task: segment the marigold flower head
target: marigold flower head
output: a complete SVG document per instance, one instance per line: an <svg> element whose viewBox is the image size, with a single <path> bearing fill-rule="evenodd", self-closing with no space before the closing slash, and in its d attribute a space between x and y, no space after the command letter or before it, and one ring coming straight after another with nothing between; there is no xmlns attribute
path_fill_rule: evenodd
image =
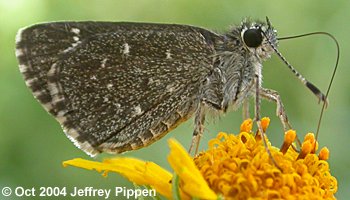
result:
<svg viewBox="0 0 350 200"><path fill-rule="evenodd" d="M189 199L193 198L202 199L291 199L335 199L334 195L337 190L337 180L331 175L328 163L329 153L328 148L322 148L318 156L314 153L319 147L313 134L307 134L302 144L301 153L296 152L291 146L296 136L296 132L292 130L286 131L284 143L280 149L274 147L267 141L268 147L274 159L278 163L278 167L272 163L259 134L252 134L252 128L253 124L252 120L247 120L242 123L238 136L221 132L214 139L210 140L208 150L202 152L193 159L180 144L173 139L169 140L170 153L168 157L169 162L174 171L173 174L154 163L131 158L122 158L106 159L102 163L89 161L81 159L75 159L64 162L64 165L70 165L91 170L104 171L103 176L110 172L115 172L121 174L133 182L140 185L147 185L155 189L168 199ZM262 130L266 131L269 124L269 118L263 118L261 122Z"/></svg>
<svg viewBox="0 0 350 200"><path fill-rule="evenodd" d="M251 130L251 120L245 120L241 126L241 133L237 135L227 134L222 132L209 142L209 149L199 154L194 160L197 166L208 183L210 188L218 194L222 194L227 199L250 199L248 198L260 199L335 199L334 195L337 190L337 181L330 173L327 161L330 152L326 149L321 151L319 157L312 152L317 143L313 135L308 133L302 145L302 151L299 153L290 147L296 136L295 131L291 130L287 131L285 137L285 141L280 150L268 143L269 148L280 169L277 168L271 161L264 147L260 138L250 134ZM266 131L269 122L269 119L263 119L261 124Z"/></svg>

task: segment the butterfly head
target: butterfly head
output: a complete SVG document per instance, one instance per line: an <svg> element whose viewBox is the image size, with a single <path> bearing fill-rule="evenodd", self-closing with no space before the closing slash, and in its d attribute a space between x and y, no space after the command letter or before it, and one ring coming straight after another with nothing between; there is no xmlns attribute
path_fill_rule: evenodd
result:
<svg viewBox="0 0 350 200"><path fill-rule="evenodd" d="M243 43L245 48L249 51L253 53L260 58L264 60L270 58L271 54L274 52L273 47L277 47L277 32L271 25L268 19L269 18L266 18L266 22L254 22L247 19L242 22L240 32L241 39Z"/></svg>

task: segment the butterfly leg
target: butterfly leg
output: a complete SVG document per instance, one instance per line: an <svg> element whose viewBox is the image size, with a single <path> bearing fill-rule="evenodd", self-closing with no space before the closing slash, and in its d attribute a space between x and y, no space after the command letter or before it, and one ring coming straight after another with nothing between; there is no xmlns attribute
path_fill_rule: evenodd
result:
<svg viewBox="0 0 350 200"><path fill-rule="evenodd" d="M271 151L269 150L267 142L265 137L265 133L263 129L261 124L260 113L260 108L261 104L260 99L261 96L260 96L263 91L263 88L261 88L260 83L261 79L259 78L259 74L255 74L254 82L255 84L255 120L257 124L259 134L264 145L266 151L271 161L277 168L281 169L276 161L272 155Z"/></svg>
<svg viewBox="0 0 350 200"><path fill-rule="evenodd" d="M261 88L260 91L260 96L265 99L275 102L277 106L276 110L276 114L279 118L282 124L285 131L286 131L293 128L291 126L286 113L280 96L277 91L271 90L272 89ZM297 136L296 140L299 145L301 145L301 143L298 137Z"/></svg>
<svg viewBox="0 0 350 200"><path fill-rule="evenodd" d="M280 96L277 91L271 90L272 89L261 88L260 91L260 96L265 99L275 102L277 106L276 110L276 114L279 118L282 124L285 131L286 131L292 128L290 124L286 113Z"/></svg>
<svg viewBox="0 0 350 200"><path fill-rule="evenodd" d="M242 108L242 114L243 120L245 120L249 118L250 118L249 107L249 99L247 99L243 101Z"/></svg>
<svg viewBox="0 0 350 200"><path fill-rule="evenodd" d="M204 109L204 105L205 104L201 103L198 109L195 114L195 118L194 120L195 126L191 143L189 150L190 155L194 149L194 155L197 154L199 145L200 139L203 133L204 129L205 114Z"/></svg>

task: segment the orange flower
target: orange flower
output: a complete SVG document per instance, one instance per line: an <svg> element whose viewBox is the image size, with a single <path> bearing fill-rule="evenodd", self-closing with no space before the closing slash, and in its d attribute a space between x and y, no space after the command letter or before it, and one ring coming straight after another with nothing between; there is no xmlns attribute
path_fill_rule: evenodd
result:
<svg viewBox="0 0 350 200"><path fill-rule="evenodd" d="M337 190L337 181L330 173L327 161L330 152L326 149L322 149L319 156L312 153L312 147L318 146L313 135L308 134L305 139L302 145L302 150L299 154L290 146L296 136L295 131L290 130L286 132L285 141L280 150L268 143L269 148L273 157L279 165L280 170L272 163L263 145L260 137L255 137L251 132L252 120L246 120L241 126L241 133L236 136L231 134L221 133L209 142L209 149L199 154L194 160L208 184L217 194L222 194L227 199L246 199L250 198L259 199L335 199L334 195ZM269 119L264 118L261 123L265 131L269 123Z"/></svg>
<svg viewBox="0 0 350 200"><path fill-rule="evenodd" d="M200 153L194 159L190 157L183 147L173 139L169 140L170 152L168 160L174 171L174 175L152 162L147 162L132 158L124 158L106 159L102 163L89 161L81 159L75 159L64 162L65 166L70 165L87 169L100 171L113 172L119 173L138 185L148 185L164 196L169 199L230 199L335 199L334 195L337 190L337 180L331 175L328 163L329 153L328 148L322 148L318 156L315 153L319 145L312 134L307 134L299 154L291 146L296 136L296 132L292 130L286 131L284 143L280 149L274 147L267 141L269 149L278 166L274 165L266 151L259 135L252 134L252 120L245 120L241 126L241 131L238 135L228 134L220 132L217 136L209 142L209 149ZM269 118L263 118L261 124L264 132L269 124Z"/></svg>

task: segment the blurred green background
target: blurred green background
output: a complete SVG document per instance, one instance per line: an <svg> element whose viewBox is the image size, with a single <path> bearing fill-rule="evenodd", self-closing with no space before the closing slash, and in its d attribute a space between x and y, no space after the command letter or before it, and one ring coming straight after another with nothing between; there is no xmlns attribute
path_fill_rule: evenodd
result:
<svg viewBox="0 0 350 200"><path fill-rule="evenodd" d="M350 166L349 147L350 135L346 127L350 113L350 81L349 76L350 28L348 24L350 19L350 1L330 1L310 0L285 1L209 0L205 1L199 0L188 1L183 0L86 0L0 0L0 188L7 186L13 188L20 186L28 188L44 186L65 186L70 190L75 186L80 187L91 186L97 188L112 188L116 186L134 187L121 177L114 174L104 178L96 172L73 168L62 168L62 161L77 157L90 158L78 149L66 138L57 122L47 114L25 85L18 68L14 52L16 31L20 28L34 23L63 20L131 21L188 24L199 26L218 31L226 31L230 25L238 24L246 16L264 20L267 15L280 36L285 36L315 31L326 31L335 35L341 46L341 58L338 71L329 97L330 104L324 116L319 139L320 146L327 146L330 150L330 165L332 174L338 179L338 192L336 196L341 200L350 197ZM293 75L277 57L274 56L264 64L264 87L276 89L281 95L291 122L301 138L305 133L315 131L321 106L317 104L317 100ZM279 49L285 56L301 73L324 91L326 90L334 64L336 51L335 46L329 38L321 36L315 36L279 42ZM188 121L151 146L132 152L128 152L122 155L153 161L169 169L166 159L168 148L166 142L167 138L175 137L187 148L191 140L193 127L192 120ZM237 132L241 121L241 111L237 110L217 119L208 120L205 133L200 148L205 148L207 141L215 136L218 131ZM275 104L268 102L262 102L262 116L270 116L272 121L269 130L269 137L274 145L280 146L283 139L282 127L275 113ZM102 154L96 160L100 160L111 155ZM30 197L21 199L40 199L37 197ZM4 199L17 199L13 197ZM0 195L0 200L5 198Z"/></svg>

